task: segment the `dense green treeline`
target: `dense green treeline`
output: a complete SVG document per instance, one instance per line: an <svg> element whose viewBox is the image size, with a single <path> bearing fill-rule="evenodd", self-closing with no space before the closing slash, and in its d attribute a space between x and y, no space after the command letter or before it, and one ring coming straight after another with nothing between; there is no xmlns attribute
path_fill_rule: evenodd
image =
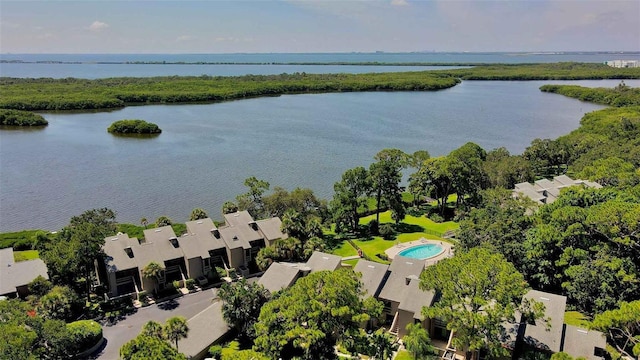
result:
<svg viewBox="0 0 640 360"><path fill-rule="evenodd" d="M640 69L614 68L599 64L571 63L550 64L486 65L463 69L414 72L355 74L309 74L303 73L272 75L249 75L233 77L208 76L192 77L115 78L91 80L69 78L63 79L50 79L0 78L0 108L27 110L80 110L123 107L128 104L178 103L223 101L264 96L275 96L284 94L371 91L427 91L448 88L456 85L461 80L518 80L581 79L617 79L640 78Z"/></svg>
<svg viewBox="0 0 640 360"><path fill-rule="evenodd" d="M573 85L545 85L540 88L541 91L546 92L555 93L585 101L612 106L618 107L640 105L640 88L631 88L622 83L615 88L589 88Z"/></svg>
<svg viewBox="0 0 640 360"><path fill-rule="evenodd" d="M32 113L28 111L13 110L7 109L0 109L0 125L11 126L45 126L49 123L40 115Z"/></svg>
<svg viewBox="0 0 640 360"><path fill-rule="evenodd" d="M0 108L28 110L57 110L90 109L123 107L127 104L172 103L225 101L253 97L301 93L343 92L360 91L421 91L438 90L454 86L460 81L450 77L424 72L407 72L403 73L361 74L329 74L313 75L301 73L262 76L250 75L235 77L165 77L143 78L114 78L93 80L73 79L28 79L6 78L0 79Z"/></svg>
<svg viewBox="0 0 640 360"><path fill-rule="evenodd" d="M143 120L133 119L123 119L115 122L111 124L107 130L109 133L120 134L158 134L162 132L162 131L156 124L147 122Z"/></svg>
<svg viewBox="0 0 640 360"><path fill-rule="evenodd" d="M619 159L635 168L640 167L640 105L620 108L609 108L586 114L581 120L581 126L570 133L555 140L550 140L547 144L555 153L556 162L567 167L567 173L571 175L589 177L593 180L603 182L605 178L583 173L603 162L613 159ZM614 177L626 168L622 166L613 166L607 172L609 177ZM550 161L548 155L544 155L535 161L545 163ZM613 184L605 180L605 185Z"/></svg>
<svg viewBox="0 0 640 360"><path fill-rule="evenodd" d="M635 321L623 308L640 300L640 153L640 106L625 106L590 112L583 117L579 128L557 139L535 139L520 158L529 166L511 171L523 175L532 170L536 179L566 173L572 177L596 181L605 187L601 189L574 187L563 190L557 200L550 204L536 204L527 198L514 198L510 190L491 188L480 192L481 200L462 218L457 236L461 251L483 246L500 253L518 269L533 288L568 296L568 307L594 318L593 327L608 334L609 343L615 345L612 356L640 354L638 343L640 328L626 328ZM595 89L595 93L602 91L611 93L620 90L623 86L617 89ZM619 329L626 329L622 336Z"/></svg>
<svg viewBox="0 0 640 360"><path fill-rule="evenodd" d="M460 78L464 80L578 80L601 79L636 79L640 78L640 68L614 68L603 64L589 63L562 62L564 63L529 64L499 64L480 66L470 68L447 70L438 70L434 72Z"/></svg>

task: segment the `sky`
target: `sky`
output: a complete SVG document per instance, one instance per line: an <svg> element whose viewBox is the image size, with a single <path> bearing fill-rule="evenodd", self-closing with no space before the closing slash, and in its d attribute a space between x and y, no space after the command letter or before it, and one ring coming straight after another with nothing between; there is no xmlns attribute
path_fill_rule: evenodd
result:
<svg viewBox="0 0 640 360"><path fill-rule="evenodd" d="M324 0L290 1L286 0L220 1L145 1L111 0L59 1L0 0L0 53L199 53L364 52L380 51L391 52L434 51L440 52L540 51L640 51L640 0L497 0L493 1L433 0Z"/></svg>

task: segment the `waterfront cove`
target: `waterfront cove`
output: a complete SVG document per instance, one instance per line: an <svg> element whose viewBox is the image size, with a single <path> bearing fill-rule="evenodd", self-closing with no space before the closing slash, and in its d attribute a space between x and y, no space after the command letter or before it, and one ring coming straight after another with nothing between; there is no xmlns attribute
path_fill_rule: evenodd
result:
<svg viewBox="0 0 640 360"><path fill-rule="evenodd" d="M514 154L521 153L534 138L555 138L578 127L580 119L584 114L605 107L539 91L542 84L577 84L583 86L614 87L618 80L599 81L465 81L452 88L434 92L386 92L291 95L209 104L133 106L109 112L40 113L50 124L44 129L0 130L0 231L15 231L28 228L56 230L65 225L70 217L89 208L107 207L117 211L119 222L138 223L141 217L152 219L165 214L177 222L184 222L193 208L201 207L217 218L223 203L246 191L243 185L244 178L254 176L290 190L296 187L309 187L321 198L329 199L333 192L333 185L346 169L369 164L377 152L384 148L398 148L406 152L426 149L433 156L443 155L469 141L475 142L487 150L503 146ZM143 119L157 124L163 131L161 136L145 139L112 136L105 129L113 122L122 119ZM640 86L640 81L628 80L628 86Z"/></svg>

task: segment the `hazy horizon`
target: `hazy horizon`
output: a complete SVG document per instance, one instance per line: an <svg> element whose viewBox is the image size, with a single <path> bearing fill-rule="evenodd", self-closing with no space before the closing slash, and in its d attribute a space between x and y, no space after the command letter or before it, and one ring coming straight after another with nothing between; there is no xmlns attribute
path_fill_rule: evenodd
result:
<svg viewBox="0 0 640 360"><path fill-rule="evenodd" d="M433 53L470 54L538 54L542 55L551 54L599 53L640 54L640 50L582 50L564 51L560 50L554 51L534 50L504 51L431 51L426 50L406 51L397 51L399 52L380 50L374 51L337 51L317 52L313 51L303 52L215 52L208 53L204 52L188 52L180 53L158 52L130 52L112 53L106 52L102 53L96 52L68 52L64 53L46 52L25 52L21 53L7 52L0 52L0 55L95 55L231 55L254 54L373 54L377 53L400 54L429 54Z"/></svg>

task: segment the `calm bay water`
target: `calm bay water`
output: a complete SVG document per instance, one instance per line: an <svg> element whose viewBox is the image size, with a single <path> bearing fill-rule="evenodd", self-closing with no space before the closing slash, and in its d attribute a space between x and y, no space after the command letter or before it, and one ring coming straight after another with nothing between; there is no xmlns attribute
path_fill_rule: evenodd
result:
<svg viewBox="0 0 640 360"><path fill-rule="evenodd" d="M539 86L548 82L477 82L467 81L453 88L436 92L349 93L282 96L203 105L162 105L129 107L111 112L43 114L51 125L42 130L0 130L0 232L31 228L58 229L66 224L70 217L91 208L108 207L118 211L118 221L137 223L142 216L151 220L165 214L178 222L184 222L193 208L202 206L212 217L219 218L222 203L245 191L242 184L245 177L254 176L290 190L298 186L311 188L321 197L329 199L332 195L332 187L344 171L355 166L368 166L379 149L394 147L410 152L425 148L434 156L446 154L468 141L475 142L488 150L505 145L512 153L521 153L534 138L554 138L577 128L583 114L603 107L539 91ZM105 131L110 123L123 118L139 118L157 123L164 130L160 136L148 139L114 137ZM595 81L551 82L611 87L619 82L612 81ZM626 81L629 86L640 87L640 81Z"/></svg>
<svg viewBox="0 0 640 360"><path fill-rule="evenodd" d="M140 77L177 75L184 76L210 75L215 76L232 76L248 74L262 75L299 72L316 73L342 73L385 72L428 70L435 67L397 66L312 65L276 65L272 63L361 63L365 62L398 63L542 63L569 61L599 63L615 59L640 60L640 52L631 53L330 53L260 54L0 54L0 59L5 63L0 63L0 76L12 77L91 78L101 78L121 76L131 76ZM141 62L158 62L158 64L138 64ZM214 65L196 63L220 63ZM443 70L452 67L436 67ZM174 64L180 62L189 64Z"/></svg>

